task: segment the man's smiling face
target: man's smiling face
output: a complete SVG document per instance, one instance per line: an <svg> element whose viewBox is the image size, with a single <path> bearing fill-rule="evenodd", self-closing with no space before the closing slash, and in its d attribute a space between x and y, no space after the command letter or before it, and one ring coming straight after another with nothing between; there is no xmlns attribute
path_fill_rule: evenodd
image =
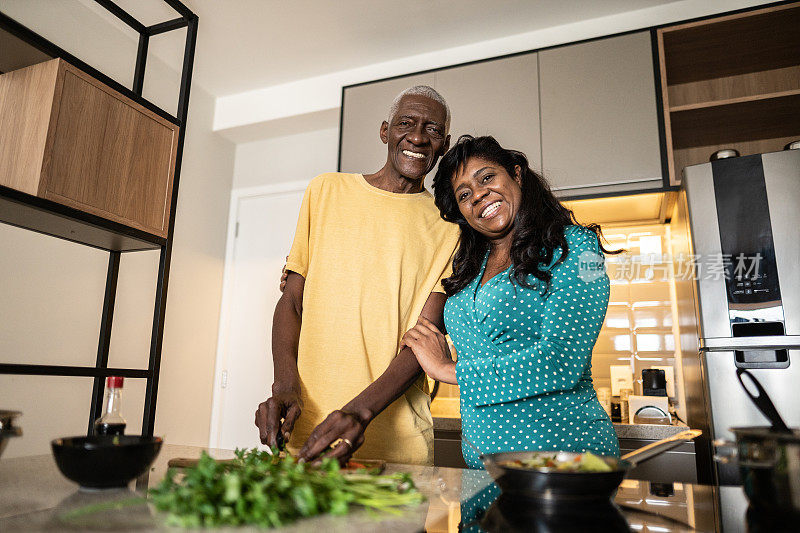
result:
<svg viewBox="0 0 800 533"><path fill-rule="evenodd" d="M449 145L449 136L446 131L446 110L440 103L421 95L406 95L401 99L396 113L390 118L391 123L383 122L380 131L381 140L388 145L388 160L391 166L400 176L414 180L423 179L434 167L439 157L445 153Z"/></svg>

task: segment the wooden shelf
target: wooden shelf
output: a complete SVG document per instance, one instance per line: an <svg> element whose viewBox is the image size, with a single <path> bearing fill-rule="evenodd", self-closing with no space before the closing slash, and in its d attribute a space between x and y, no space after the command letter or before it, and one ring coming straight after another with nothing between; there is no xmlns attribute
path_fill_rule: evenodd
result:
<svg viewBox="0 0 800 533"><path fill-rule="evenodd" d="M701 81L666 87L670 111L678 110L692 106L703 107L714 105L720 105L720 102L734 103L733 101L744 99L760 99L779 96L788 92L800 90L800 65L790 67Z"/></svg>
<svg viewBox="0 0 800 533"><path fill-rule="evenodd" d="M784 146L790 142L800 139L800 134L796 135L767 139L761 139L750 141L721 143L712 145L698 146L674 150L673 155L674 166L678 179L680 179L682 171L685 167L708 162L711 155L718 150L730 148L735 149L739 152L741 156L773 152L782 150Z"/></svg>
<svg viewBox="0 0 800 533"><path fill-rule="evenodd" d="M657 29L657 35L666 144L670 185L679 185L683 167L708 162L710 155L721 148L735 148L743 155L781 150L785 144L800 137L800 1Z"/></svg>
<svg viewBox="0 0 800 533"><path fill-rule="evenodd" d="M671 112L670 119L672 130L672 148L676 150L684 148L760 140L791 136L800 136L800 91L795 91L790 94L780 97L745 101Z"/></svg>
<svg viewBox="0 0 800 533"><path fill-rule="evenodd" d="M59 238L105 250L123 252L158 249L166 243L166 239L95 216L49 200L26 194L11 188L0 186L0 222L27 229Z"/></svg>
<svg viewBox="0 0 800 533"><path fill-rule="evenodd" d="M717 107L750 102L754 102L764 100L781 98L800 94L800 88L776 93L761 94L721 100L716 100L670 107L670 112L672 113Z"/></svg>
<svg viewBox="0 0 800 533"><path fill-rule="evenodd" d="M800 4L766 8L755 12L748 12L660 29L666 62L666 85L673 85L800 65L800 8Z"/></svg>

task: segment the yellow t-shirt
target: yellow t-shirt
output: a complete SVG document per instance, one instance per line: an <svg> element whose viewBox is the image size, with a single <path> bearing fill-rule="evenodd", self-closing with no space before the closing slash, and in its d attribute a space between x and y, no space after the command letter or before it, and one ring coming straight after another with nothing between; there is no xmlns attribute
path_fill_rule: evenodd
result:
<svg viewBox="0 0 800 533"><path fill-rule="evenodd" d="M300 448L313 429L331 412L342 407L382 374L396 355L402 335L414 325L431 292L444 292L439 281L450 274L451 262L458 240L458 226L442 220L429 192L406 194L388 192L370 185L361 174L326 173L314 178L305 192L296 232L286 268L305 277L302 322L298 351L298 364L304 408L290 439L290 448ZM355 455L364 458L380 458L391 462L432 464L433 431L427 383L423 377L370 423L365 434L365 442Z"/></svg>

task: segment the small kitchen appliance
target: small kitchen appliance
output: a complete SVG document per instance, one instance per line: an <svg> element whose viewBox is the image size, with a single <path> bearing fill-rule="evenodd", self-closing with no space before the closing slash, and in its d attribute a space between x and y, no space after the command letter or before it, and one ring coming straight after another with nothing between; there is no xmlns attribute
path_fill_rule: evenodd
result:
<svg viewBox="0 0 800 533"><path fill-rule="evenodd" d="M665 371L662 369L649 368L651 369L642 369L643 391L643 396L667 396L667 384Z"/></svg>
<svg viewBox="0 0 800 533"><path fill-rule="evenodd" d="M629 404L629 423L634 424L660 424L669 425L673 421L669 412L669 404L667 396L637 395L631 395L628 400Z"/></svg>

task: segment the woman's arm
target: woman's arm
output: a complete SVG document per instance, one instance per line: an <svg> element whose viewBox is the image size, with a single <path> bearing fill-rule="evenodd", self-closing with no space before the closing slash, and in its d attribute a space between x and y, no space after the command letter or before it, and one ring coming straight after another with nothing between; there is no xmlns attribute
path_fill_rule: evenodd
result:
<svg viewBox="0 0 800 533"><path fill-rule="evenodd" d="M445 337L434 323L421 316L417 324L403 336L401 347L406 346L411 349L420 365L427 375L433 379L450 384L457 384L455 368L455 363L452 359L449 345Z"/></svg>
<svg viewBox="0 0 800 533"><path fill-rule="evenodd" d="M605 274L598 275L585 270L587 260L603 261L596 237L587 230L580 233L577 238L571 239L569 253L564 262L553 269L553 275L541 318L540 338L521 349L511 350L500 347L491 357L460 359L455 368L461 391L470 390L476 406L494 405L538 395L573 389L577 386L589 359L604 319L609 297L609 280Z"/></svg>

